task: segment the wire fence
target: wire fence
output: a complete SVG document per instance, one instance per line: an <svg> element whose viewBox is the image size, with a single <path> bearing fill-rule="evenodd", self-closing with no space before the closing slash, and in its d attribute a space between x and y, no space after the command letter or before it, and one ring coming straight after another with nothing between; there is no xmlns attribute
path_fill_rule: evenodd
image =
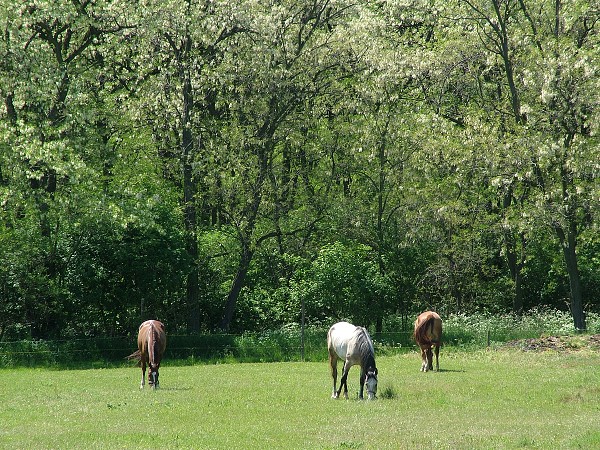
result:
<svg viewBox="0 0 600 450"><path fill-rule="evenodd" d="M277 330L258 333L228 334L168 335L165 362L174 364L224 362L322 361L327 359L326 336L328 330L314 329L306 329L303 335L300 330ZM65 368L117 366L132 363L126 361L127 356L137 350L137 336L118 336L55 340L26 340L6 342L0 342L0 367L35 366L54 366ZM506 333L488 328L469 332L448 328L444 330L443 345L459 346L489 347L491 342L505 342L511 339L530 337L530 334ZM377 354L394 354L416 350L411 331L372 333Z"/></svg>
<svg viewBox="0 0 600 450"><path fill-rule="evenodd" d="M255 333L229 334L169 335L165 360L171 360L195 362L211 362L225 360L248 362L300 361L319 361L327 358L326 338L327 330L306 330L303 335L299 330L286 331ZM125 358L137 349L136 336L118 336L75 339L49 340L27 340L7 342L0 342L0 367L29 366L48 366L77 367L93 365L115 365L126 364ZM413 348L411 333L407 331L394 333L374 333L373 337L376 347L397 350Z"/></svg>

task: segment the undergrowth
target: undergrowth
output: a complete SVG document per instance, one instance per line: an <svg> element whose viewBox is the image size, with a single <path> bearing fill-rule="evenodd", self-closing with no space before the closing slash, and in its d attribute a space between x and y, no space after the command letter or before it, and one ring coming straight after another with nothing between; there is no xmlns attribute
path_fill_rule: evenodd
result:
<svg viewBox="0 0 600 450"><path fill-rule="evenodd" d="M300 326L293 324L277 330L237 335L223 334L189 335L169 335L165 359L169 364L188 365L203 363L305 361L322 361L327 359L326 338L327 330L320 328L306 328L302 341ZM481 313L473 315L455 313L443 318L443 342L446 349L481 348L515 340L554 335L568 335L577 334L569 312L538 308L521 315ZM68 368L104 367L126 365L125 357L135 350L136 342L134 336L48 341L32 341L0 342L0 367L30 366ZM377 355L389 355L415 350L411 328L383 333L372 333ZM600 333L600 314L589 313L587 317L588 334Z"/></svg>
<svg viewBox="0 0 600 450"><path fill-rule="evenodd" d="M444 320L444 343L455 346L474 346L478 347L516 340L552 335L570 335L578 333L573 324L573 319L569 312L555 310L544 308L536 308L519 316L512 314L501 314L481 313L476 315L452 314ZM600 333L600 315L590 312L587 317L587 333L593 334Z"/></svg>

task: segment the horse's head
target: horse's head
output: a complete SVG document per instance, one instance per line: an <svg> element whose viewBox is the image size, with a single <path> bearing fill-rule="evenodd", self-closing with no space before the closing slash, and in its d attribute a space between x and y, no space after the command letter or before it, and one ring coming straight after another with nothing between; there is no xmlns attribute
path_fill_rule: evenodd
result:
<svg viewBox="0 0 600 450"><path fill-rule="evenodd" d="M377 387L377 381L378 383L377 376L378 372L376 368L369 368L365 376L365 383L367 391L368 398L369 400L376 399Z"/></svg>
<svg viewBox="0 0 600 450"><path fill-rule="evenodd" d="M149 385L153 387L153 388L157 388L159 385L159 369L160 363L154 364L150 363L149 366L148 379Z"/></svg>

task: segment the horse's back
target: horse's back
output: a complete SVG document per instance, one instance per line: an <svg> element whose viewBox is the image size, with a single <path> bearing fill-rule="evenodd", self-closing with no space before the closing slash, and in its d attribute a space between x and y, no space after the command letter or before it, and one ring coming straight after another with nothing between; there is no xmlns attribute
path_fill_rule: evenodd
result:
<svg viewBox="0 0 600 450"><path fill-rule="evenodd" d="M140 325L138 333L138 347L141 352L145 352L145 346L149 339L149 333L154 329L157 335L159 343L160 352L163 353L166 347L166 339L165 328L163 323L157 320L147 320Z"/></svg>
<svg viewBox="0 0 600 450"><path fill-rule="evenodd" d="M152 319L151 320L147 320L142 323L139 328L140 333L142 329L146 329L154 325L156 327L164 332L165 326L164 328L164 324L161 321Z"/></svg>
<svg viewBox="0 0 600 450"><path fill-rule="evenodd" d="M430 320L431 319L441 322L441 318L438 313L437 313L433 311L426 311L422 313L417 317L417 322L421 322Z"/></svg>
<svg viewBox="0 0 600 450"><path fill-rule="evenodd" d="M339 322L330 327L328 334L328 348L330 352L333 351L337 354L340 359L345 359L348 347L348 343L357 327L347 322Z"/></svg>
<svg viewBox="0 0 600 450"><path fill-rule="evenodd" d="M442 330L442 321L440 315L433 311L425 311L418 316L415 322L414 338L420 345L421 343L428 344L434 343L439 344L440 342ZM431 327L427 326L432 323Z"/></svg>
<svg viewBox="0 0 600 450"><path fill-rule="evenodd" d="M340 359L345 359L358 353L355 348L366 341L367 344L373 352L373 345L370 337L367 331L364 327L356 326L347 322L338 322L331 327L328 333L328 347L331 353L333 349Z"/></svg>

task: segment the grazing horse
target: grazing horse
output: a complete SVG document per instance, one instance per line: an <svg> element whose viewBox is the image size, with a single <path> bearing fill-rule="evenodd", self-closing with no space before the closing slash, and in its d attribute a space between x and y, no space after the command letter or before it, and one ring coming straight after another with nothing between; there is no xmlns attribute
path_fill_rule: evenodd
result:
<svg viewBox="0 0 600 450"><path fill-rule="evenodd" d="M355 326L347 322L340 322L335 324L329 329L327 340L329 359L329 363L333 380L333 391L332 398L338 398L343 386L344 388L344 397L348 400L348 395L347 378L349 370L353 365L360 365L361 369L359 398L363 399L364 384L367 388L368 399L375 399L377 391L377 377L378 371L375 364L373 343L366 329L362 327ZM342 375L339 388L336 392L337 374L337 364L338 358L344 360Z"/></svg>
<svg viewBox="0 0 600 450"><path fill-rule="evenodd" d="M421 371L426 372L433 369L433 357L432 348L434 348L436 360L436 371L439 371L439 349L441 344L442 330L442 321L439 315L432 311L427 311L420 314L417 318L414 325L414 338L421 350L422 362Z"/></svg>
<svg viewBox="0 0 600 450"><path fill-rule="evenodd" d="M147 320L140 325L138 335L138 350L132 354L128 356L128 359L136 359L140 362L142 370L140 389L144 389L145 379L146 365L149 365L148 379L149 385L153 388L159 387L159 371L160 363L166 347L166 336L164 326L160 321L154 320Z"/></svg>

